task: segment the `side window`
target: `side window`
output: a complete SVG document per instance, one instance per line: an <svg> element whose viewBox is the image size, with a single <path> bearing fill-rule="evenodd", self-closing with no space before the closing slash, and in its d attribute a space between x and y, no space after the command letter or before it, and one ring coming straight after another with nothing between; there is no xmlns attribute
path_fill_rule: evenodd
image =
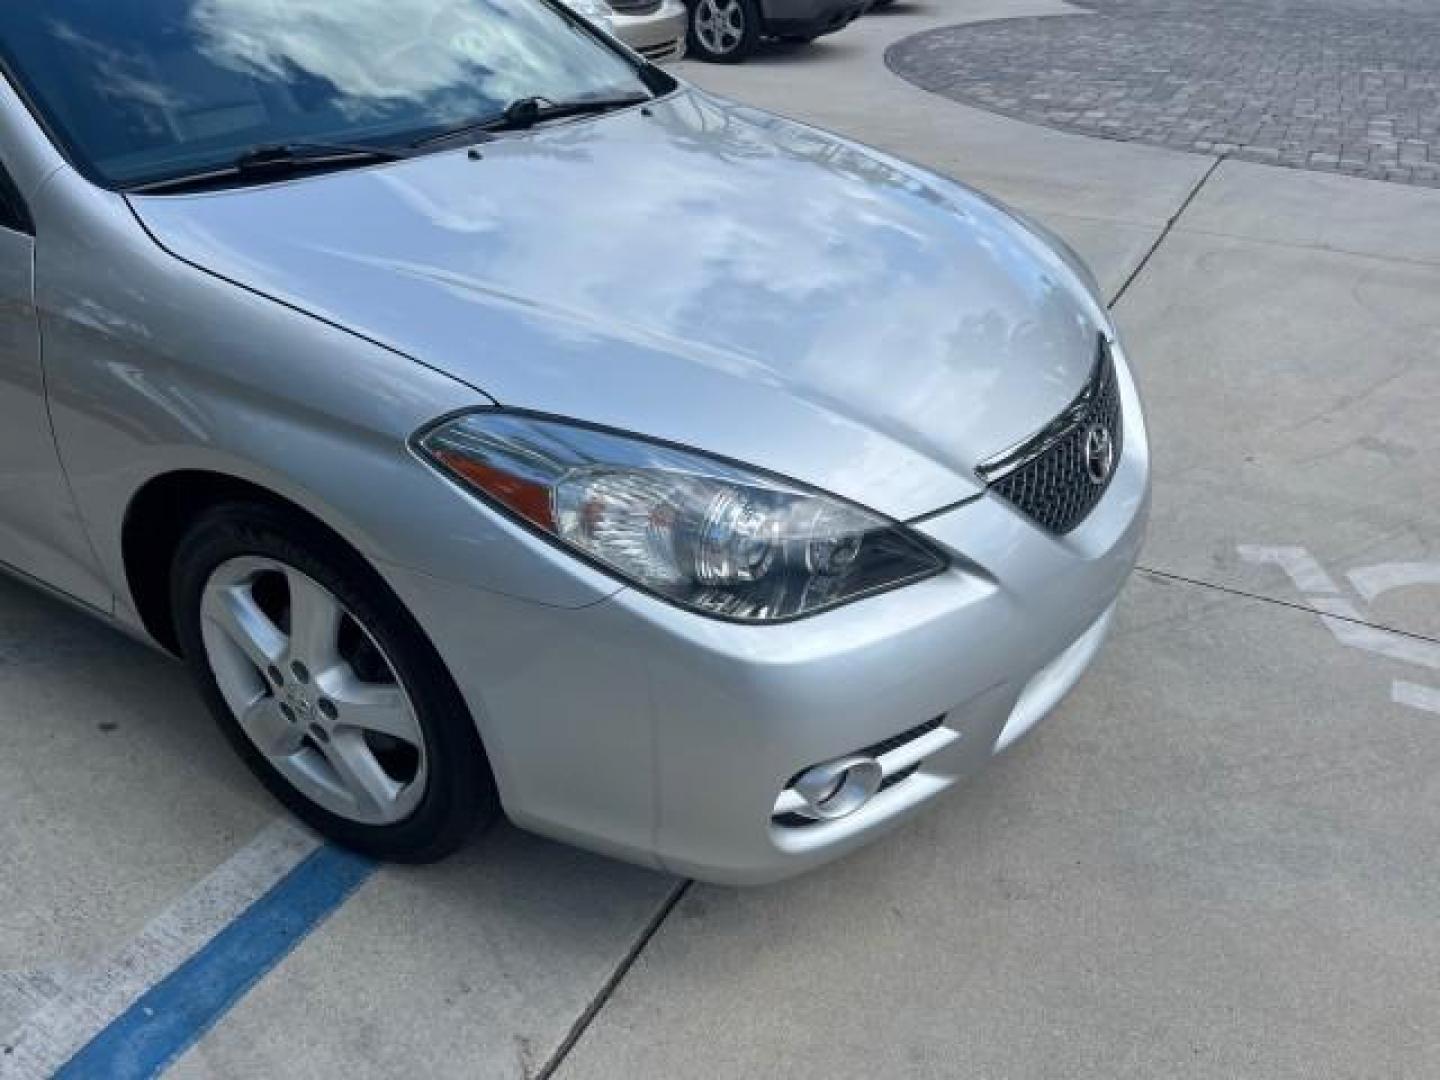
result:
<svg viewBox="0 0 1440 1080"><path fill-rule="evenodd" d="M28 211L21 195L2 164L0 164L0 228L26 233L32 233L33 229Z"/></svg>

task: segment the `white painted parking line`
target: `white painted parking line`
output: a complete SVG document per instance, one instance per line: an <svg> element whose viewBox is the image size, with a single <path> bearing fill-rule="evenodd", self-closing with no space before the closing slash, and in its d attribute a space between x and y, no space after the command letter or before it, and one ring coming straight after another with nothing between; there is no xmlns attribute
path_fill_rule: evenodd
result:
<svg viewBox="0 0 1440 1080"><path fill-rule="evenodd" d="M1284 570L1300 591L1307 593L1319 593L1332 594L1340 592L1333 579L1305 548L1293 546L1273 546L1239 545L1238 552L1245 561L1260 565L1273 564Z"/></svg>
<svg viewBox="0 0 1440 1080"><path fill-rule="evenodd" d="M1408 562L1393 562L1358 568L1351 571L1347 575L1356 589L1367 602L1372 602L1379 596L1391 590L1422 585L1440 586L1440 563Z"/></svg>
<svg viewBox="0 0 1440 1080"><path fill-rule="evenodd" d="M1344 645L1403 662L1440 670L1440 643L1402 634L1365 623L1362 611L1349 601L1311 598L1311 606L1329 616L1322 620L1340 642Z"/></svg>
<svg viewBox="0 0 1440 1080"><path fill-rule="evenodd" d="M1259 565L1276 565L1285 571L1312 609L1320 613L1322 622L1342 645L1392 660L1440 671L1440 642L1379 627L1367 622L1367 614L1360 604L1341 595L1334 579L1305 548L1296 546L1272 547L1240 544L1237 550L1243 560ZM1440 562L1389 562L1354 568L1345 576L1367 604L1391 590L1421 585L1440 585ZM1428 712L1440 713L1440 689L1397 679L1391 685L1391 701Z"/></svg>
<svg viewBox="0 0 1440 1080"><path fill-rule="evenodd" d="M1392 684L1392 699L1398 703L1422 710L1440 714L1440 689L1398 680Z"/></svg>
<svg viewBox="0 0 1440 1080"><path fill-rule="evenodd" d="M8 1038L0 1037L0 1078L7 1080L38 1080L51 1075L161 980L166 978L281 881L321 845L317 837L284 818L267 827L252 842L197 885L104 964L62 986Z"/></svg>

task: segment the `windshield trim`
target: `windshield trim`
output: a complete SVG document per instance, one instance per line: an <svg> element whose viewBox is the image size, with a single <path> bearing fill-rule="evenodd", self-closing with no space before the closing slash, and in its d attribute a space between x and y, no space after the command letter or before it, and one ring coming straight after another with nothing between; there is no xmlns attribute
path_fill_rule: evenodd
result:
<svg viewBox="0 0 1440 1080"><path fill-rule="evenodd" d="M347 161L339 168L326 168L324 159L318 159L294 175L245 175L228 166L183 172L106 189L129 198L172 198L214 194L244 189L255 189L322 179L338 172L359 172L402 165L417 158L472 149L477 142L523 138L556 128L598 121L642 109L676 96L685 87L676 80L673 87L663 94L599 113L558 118L535 127L496 134L477 134L468 141L461 139L424 146L406 146L404 155L388 160L381 158L371 161ZM191 179L197 183L196 189L180 191L148 190L173 184L180 185ZM376 144L377 154L383 154L388 147Z"/></svg>
<svg viewBox="0 0 1440 1080"><path fill-rule="evenodd" d="M58 152L68 165L93 186L113 194L130 195L132 189L151 181L127 183L113 181L99 173L85 156L52 122L30 93L25 82L12 67L5 52L0 49L0 73L53 148ZM550 9L572 26L582 31L626 64L658 101L670 97L684 85L678 79L643 57L621 46L559 0L532 0ZM465 147L463 143L415 150L416 157ZM245 183L246 188L284 182L297 178L277 178L256 183ZM602 115L577 117L564 123L603 119ZM359 168L375 168L397 163L379 161ZM179 180L184 174L179 174L168 179ZM615 112L628 111L629 107Z"/></svg>

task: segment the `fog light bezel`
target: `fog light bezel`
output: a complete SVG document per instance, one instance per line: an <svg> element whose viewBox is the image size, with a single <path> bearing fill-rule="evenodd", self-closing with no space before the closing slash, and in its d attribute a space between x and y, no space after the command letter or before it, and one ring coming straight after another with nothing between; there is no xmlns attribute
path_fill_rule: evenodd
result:
<svg viewBox="0 0 1440 1080"><path fill-rule="evenodd" d="M878 760L865 755L852 755L810 767L800 774L789 786L804 804L794 812L815 821L833 821L849 816L864 807L879 790L884 779L883 769Z"/></svg>

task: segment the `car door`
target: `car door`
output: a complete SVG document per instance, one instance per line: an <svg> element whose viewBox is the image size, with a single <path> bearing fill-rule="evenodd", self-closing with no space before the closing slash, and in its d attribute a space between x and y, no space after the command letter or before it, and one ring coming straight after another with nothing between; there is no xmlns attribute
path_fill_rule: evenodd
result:
<svg viewBox="0 0 1440 1080"><path fill-rule="evenodd" d="M110 610L112 596L95 570L95 562L63 473L50 425L41 360L39 326L33 302L34 229L23 197L0 160L0 562L91 605Z"/></svg>

